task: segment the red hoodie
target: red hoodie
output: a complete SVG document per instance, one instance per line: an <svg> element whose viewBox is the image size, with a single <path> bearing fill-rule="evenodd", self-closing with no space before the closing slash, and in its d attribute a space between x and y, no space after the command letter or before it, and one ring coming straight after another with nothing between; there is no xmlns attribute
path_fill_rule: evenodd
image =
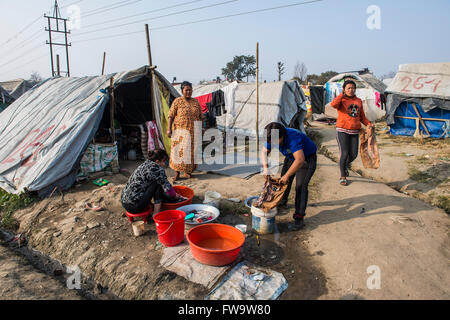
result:
<svg viewBox="0 0 450 320"><path fill-rule="evenodd" d="M362 100L356 96L352 97L348 97L342 93L334 99L330 105L338 111L338 116L336 126L338 128L349 130L357 130L361 129L361 122L366 126L370 125L370 121L366 118L363 107Z"/></svg>

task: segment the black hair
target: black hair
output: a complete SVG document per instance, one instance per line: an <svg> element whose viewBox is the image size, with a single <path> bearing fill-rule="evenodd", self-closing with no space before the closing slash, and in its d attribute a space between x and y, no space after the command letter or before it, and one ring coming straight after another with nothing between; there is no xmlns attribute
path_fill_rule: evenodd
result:
<svg viewBox="0 0 450 320"><path fill-rule="evenodd" d="M281 139L285 137L286 135L286 128L281 124L276 122L272 122L265 127L267 142L270 144L272 144L272 130L278 130L279 135L279 139Z"/></svg>
<svg viewBox="0 0 450 320"><path fill-rule="evenodd" d="M356 85L355 81L351 80L346 80L343 85L343 90L345 90L346 86L350 84L353 84L356 90Z"/></svg>
<svg viewBox="0 0 450 320"><path fill-rule="evenodd" d="M169 158L169 157L165 150L159 149L155 149L157 150L149 151L148 154L148 159L153 162L158 161L162 162L168 160Z"/></svg>
<svg viewBox="0 0 450 320"><path fill-rule="evenodd" d="M191 83L187 81L183 81L181 85L181 91L183 91L183 89L187 86L191 87L192 89L192 83Z"/></svg>

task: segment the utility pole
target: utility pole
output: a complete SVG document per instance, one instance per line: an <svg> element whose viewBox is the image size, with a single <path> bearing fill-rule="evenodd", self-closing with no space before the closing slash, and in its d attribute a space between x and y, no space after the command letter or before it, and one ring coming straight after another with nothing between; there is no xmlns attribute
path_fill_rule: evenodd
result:
<svg viewBox="0 0 450 320"><path fill-rule="evenodd" d="M48 27L44 30L49 32L49 41L46 41L46 44L49 44L50 48L51 61L52 77L54 77L58 74L55 72L53 54L53 46L56 45L61 46L65 46L66 50L67 71L65 71L67 77L70 77L69 56L68 47L71 46L71 42L69 45L67 35L70 34L70 31L67 31L67 23L68 19L62 18L60 13L58 4L56 0L55 0L55 4L53 14L53 16L48 16L44 13L44 17L48 19ZM56 43L52 41L52 33L60 33L64 34L65 38L65 43ZM56 29L52 29L52 20L56 20ZM62 21L64 28L63 30L60 30L60 21Z"/></svg>

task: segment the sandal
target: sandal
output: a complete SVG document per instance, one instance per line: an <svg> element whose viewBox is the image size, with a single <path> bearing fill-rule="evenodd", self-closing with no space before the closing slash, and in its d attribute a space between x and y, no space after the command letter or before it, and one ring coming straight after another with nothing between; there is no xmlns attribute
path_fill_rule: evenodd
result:
<svg viewBox="0 0 450 320"><path fill-rule="evenodd" d="M343 186L347 186L348 184L347 179L345 178L341 178L340 180L340 184Z"/></svg>

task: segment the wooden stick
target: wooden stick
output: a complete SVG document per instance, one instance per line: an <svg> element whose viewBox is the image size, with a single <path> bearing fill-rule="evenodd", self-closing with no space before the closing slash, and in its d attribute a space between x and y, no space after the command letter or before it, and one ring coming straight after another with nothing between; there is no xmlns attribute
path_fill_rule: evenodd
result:
<svg viewBox="0 0 450 320"><path fill-rule="evenodd" d="M151 49L150 44L149 29L148 24L145 25L146 31L147 47L149 63L149 67L151 67L153 65L152 62Z"/></svg>
<svg viewBox="0 0 450 320"><path fill-rule="evenodd" d="M424 128L426 132L428 135L429 137L430 135L430 134L427 127L426 127L425 123L422 118L418 110L416 105L414 104L416 103L412 103L412 105L415 111L418 116L420 122Z"/></svg>
<svg viewBox="0 0 450 320"><path fill-rule="evenodd" d="M56 55L57 65L57 75L60 76L60 61L59 54Z"/></svg>
<svg viewBox="0 0 450 320"><path fill-rule="evenodd" d="M422 118L422 120L429 121L440 121L444 122L449 121L445 119L441 119L435 118L437 119L429 118ZM398 118L414 120L418 119L417 117L413 117L399 116L397 116L397 115L393 117Z"/></svg>
<svg viewBox="0 0 450 320"><path fill-rule="evenodd" d="M115 136L114 119L115 98L114 95L114 79L113 76L110 80L110 93L111 97L110 104L110 116L111 130L112 142L114 145L115 140Z"/></svg>
<svg viewBox="0 0 450 320"><path fill-rule="evenodd" d="M106 53L105 51L103 57L102 71L102 75L104 75L105 67Z"/></svg>
<svg viewBox="0 0 450 320"><path fill-rule="evenodd" d="M256 48L256 137L257 151L259 154L259 44L257 41Z"/></svg>

